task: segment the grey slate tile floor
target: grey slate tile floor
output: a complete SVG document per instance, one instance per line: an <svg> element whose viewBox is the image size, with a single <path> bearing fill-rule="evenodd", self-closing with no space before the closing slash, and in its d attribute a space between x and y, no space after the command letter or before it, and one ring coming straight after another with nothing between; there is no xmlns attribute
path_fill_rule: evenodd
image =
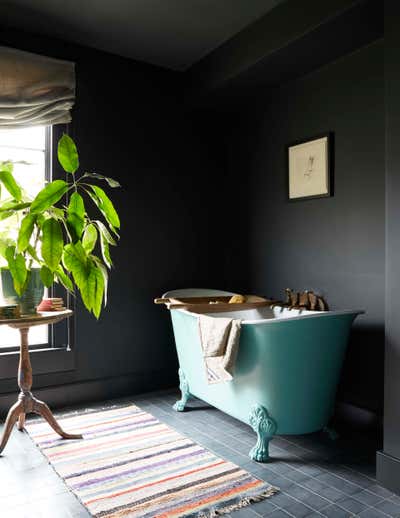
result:
<svg viewBox="0 0 400 518"><path fill-rule="evenodd" d="M337 518L356 516L368 518L400 517L400 498L377 484L375 478L375 445L368 439L359 436L356 440L342 437L333 442L324 432L303 436L278 436L271 443L272 462L265 464L253 463L248 457L248 451L255 443L255 434L249 427L198 400L193 400L188 404L189 410L178 414L171 408L177 397L175 392L168 391L130 397L112 401L112 403L134 403L177 430L224 458L238 464L255 475L280 488L280 492L271 498L231 514L232 518L305 518L324 517ZM69 491L25 433L14 431L0 461L0 518L88 518L89 514ZM103 405L83 405L92 408Z"/></svg>

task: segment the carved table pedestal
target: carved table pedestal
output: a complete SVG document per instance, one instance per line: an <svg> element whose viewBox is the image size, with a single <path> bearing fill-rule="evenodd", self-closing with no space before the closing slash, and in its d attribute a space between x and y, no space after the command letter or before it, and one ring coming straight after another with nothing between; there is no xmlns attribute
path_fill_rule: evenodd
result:
<svg viewBox="0 0 400 518"><path fill-rule="evenodd" d="M20 353L18 373L18 384L20 389L20 393L17 401L9 410L5 424L2 438L0 444L0 455L6 445L15 422L19 430L23 430L25 422L25 418L26 414L33 413L40 414L59 435L66 439L80 439L83 437L78 434L69 434L63 431L51 412L47 404L35 398L31 392L32 382L32 369L30 361L28 342L28 335L30 327L38 325L49 324L54 324L71 316L73 312L69 310L54 312L45 312L13 319L0 319L0 325L6 325L20 330Z"/></svg>

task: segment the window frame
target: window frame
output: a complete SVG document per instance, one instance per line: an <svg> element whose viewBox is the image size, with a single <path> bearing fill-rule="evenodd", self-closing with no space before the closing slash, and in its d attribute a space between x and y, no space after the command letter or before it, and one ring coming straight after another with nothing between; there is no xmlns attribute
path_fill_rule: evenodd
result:
<svg viewBox="0 0 400 518"><path fill-rule="evenodd" d="M51 161L52 153L52 126L46 126L44 138L45 142L44 151L44 165L45 169L44 174L44 182L50 182L52 177L52 165ZM30 350L47 349L54 348L55 346L53 327L52 325L48 325L48 335L46 343L28 345ZM19 351L19 345L11 345L7 346L0 346L0 353L10 353ZM53 298L53 286L48 291L49 296ZM0 334L1 332L1 326L0 328Z"/></svg>
<svg viewBox="0 0 400 518"><path fill-rule="evenodd" d="M56 326L48 325L48 342L44 344L38 344L29 346L32 364L35 374L45 374L75 370L76 366L75 347L75 319L73 315ZM45 143L45 180L49 181L59 178L64 178L65 174L61 174L56 155L54 143L58 141L62 134L68 130L66 125L46 126ZM0 381L16 377L20 346L0 347ZM64 299L68 308L75 310L75 299L60 285L54 284L49 290L49 297L59 296Z"/></svg>

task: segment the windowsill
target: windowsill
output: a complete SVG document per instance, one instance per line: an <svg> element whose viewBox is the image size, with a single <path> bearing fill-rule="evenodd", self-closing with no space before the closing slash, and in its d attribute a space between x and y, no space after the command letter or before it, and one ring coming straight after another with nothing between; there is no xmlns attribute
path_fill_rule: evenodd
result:
<svg viewBox="0 0 400 518"><path fill-rule="evenodd" d="M20 347L20 345L16 346L1 346L0 351L0 359L4 354L13 353L11 354L19 353ZM38 350L44 350L51 349L51 348L48 343L44 344L39 344L29 345L29 351L32 352Z"/></svg>
<svg viewBox="0 0 400 518"><path fill-rule="evenodd" d="M30 349L30 357L34 376L42 374L70 371L75 369L75 356L73 351L65 348L57 348L35 349ZM8 352L0 353L0 379L12 379L17 377L18 364L19 360L19 351Z"/></svg>

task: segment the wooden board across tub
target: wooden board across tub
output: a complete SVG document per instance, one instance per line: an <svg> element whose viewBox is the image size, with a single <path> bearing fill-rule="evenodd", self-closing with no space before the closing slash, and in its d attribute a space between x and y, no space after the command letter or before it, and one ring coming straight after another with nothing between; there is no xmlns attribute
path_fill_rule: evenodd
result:
<svg viewBox="0 0 400 518"><path fill-rule="evenodd" d="M196 313L212 313L238 311L269 306L277 301L275 301L254 295L245 295L245 302L237 303L229 303L231 295L227 296L190 297L186 298L158 298L153 301L157 304L165 304L170 309L184 309Z"/></svg>

